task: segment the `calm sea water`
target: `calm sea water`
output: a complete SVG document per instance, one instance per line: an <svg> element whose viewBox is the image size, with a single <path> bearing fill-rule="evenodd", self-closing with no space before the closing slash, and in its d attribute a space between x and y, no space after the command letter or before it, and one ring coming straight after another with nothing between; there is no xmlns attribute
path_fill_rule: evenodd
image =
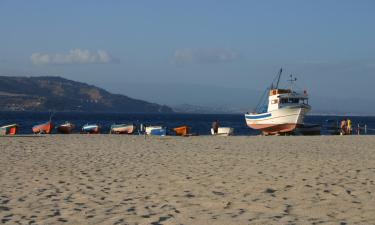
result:
<svg viewBox="0 0 375 225"><path fill-rule="evenodd" d="M67 112L63 112L57 113L53 116L53 122L56 124L60 124L66 121L69 121L77 125L75 132L79 132L81 127L87 123L96 123L101 125L103 129L103 133L108 133L110 125L117 123L133 123L138 125L142 123L149 125L162 125L168 128L172 128L184 125L188 125L192 127L192 132L202 135L206 135L210 134L211 122L217 119L221 126L226 126L233 127L235 131L235 135L258 135L259 131L253 130L247 127L245 121L244 116L240 114L133 114L111 113L89 113ZM17 123L21 126L20 131L21 134L32 134L31 129L34 125L45 122L49 120L50 113L36 112L0 112L0 126L13 123ZM350 118L353 122L353 127L356 127L359 122L363 127L366 123L368 128L368 134L375 134L375 117L350 116ZM347 117L331 116L307 116L305 122L310 123L319 124L323 125L323 134L324 130L325 121L329 119L339 121Z"/></svg>

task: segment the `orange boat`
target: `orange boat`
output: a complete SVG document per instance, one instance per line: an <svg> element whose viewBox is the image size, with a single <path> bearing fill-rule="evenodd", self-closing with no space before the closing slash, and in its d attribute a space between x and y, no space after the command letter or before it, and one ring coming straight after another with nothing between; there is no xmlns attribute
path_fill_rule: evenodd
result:
<svg viewBox="0 0 375 225"><path fill-rule="evenodd" d="M175 132L177 136L189 136L190 134L190 127L188 126L180 126L182 127L178 127L173 129Z"/></svg>
<svg viewBox="0 0 375 225"><path fill-rule="evenodd" d="M12 125L8 125L0 127L0 135L16 135L19 129L19 128L18 124L10 124Z"/></svg>
<svg viewBox="0 0 375 225"><path fill-rule="evenodd" d="M42 124L36 125L32 127L32 130L34 134L50 134L52 131L54 127L53 123L50 121L47 122Z"/></svg>

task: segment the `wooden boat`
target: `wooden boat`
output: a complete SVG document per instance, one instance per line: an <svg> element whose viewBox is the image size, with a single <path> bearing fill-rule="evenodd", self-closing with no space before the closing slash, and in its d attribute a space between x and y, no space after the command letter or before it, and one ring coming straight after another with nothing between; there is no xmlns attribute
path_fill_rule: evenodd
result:
<svg viewBox="0 0 375 225"><path fill-rule="evenodd" d="M19 128L18 124L10 124L12 125L8 125L0 127L0 135L16 135L19 129Z"/></svg>
<svg viewBox="0 0 375 225"><path fill-rule="evenodd" d="M177 136L189 136L190 134L190 127L188 126L180 126L182 127L178 127L173 129L175 132Z"/></svg>
<svg viewBox="0 0 375 225"><path fill-rule="evenodd" d="M298 126L297 127L295 131L296 134L305 135L310 135L308 136L315 135L320 135L321 133L321 125L317 124L310 124L306 123Z"/></svg>
<svg viewBox="0 0 375 225"><path fill-rule="evenodd" d="M50 121L47 122L42 124L39 124L32 127L32 130L34 134L50 134L52 131L54 127L53 123Z"/></svg>
<svg viewBox="0 0 375 225"><path fill-rule="evenodd" d="M73 130L75 127L75 125L69 122L65 122L65 123L60 125L56 128L59 133L66 134L70 134Z"/></svg>
<svg viewBox="0 0 375 225"><path fill-rule="evenodd" d="M220 127L218 128L218 132L219 133L215 134L213 129L211 127L211 134L217 136L229 136L233 135L234 131L234 129L229 127Z"/></svg>
<svg viewBox="0 0 375 225"><path fill-rule="evenodd" d="M327 119L323 125L323 128L324 134L333 135L339 135L341 130L339 125L339 121L338 120L330 119L328 121Z"/></svg>
<svg viewBox="0 0 375 225"><path fill-rule="evenodd" d="M147 126L145 129L145 133L148 135L165 136L166 136L166 128L164 128L161 126Z"/></svg>
<svg viewBox="0 0 375 225"><path fill-rule="evenodd" d="M110 130L110 134L133 134L135 132L136 128L137 127L133 124L115 124L111 126Z"/></svg>
<svg viewBox="0 0 375 225"><path fill-rule="evenodd" d="M94 134L99 134L101 130L101 127L99 125L95 124L87 124L82 127L82 131L83 133Z"/></svg>

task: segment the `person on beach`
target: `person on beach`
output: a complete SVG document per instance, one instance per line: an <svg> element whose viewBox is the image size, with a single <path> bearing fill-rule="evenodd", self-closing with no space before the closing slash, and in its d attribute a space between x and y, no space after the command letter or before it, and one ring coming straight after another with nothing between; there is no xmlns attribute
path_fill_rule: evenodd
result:
<svg viewBox="0 0 375 225"><path fill-rule="evenodd" d="M215 120L212 124L212 128L214 132L215 135L218 134L219 123L218 120Z"/></svg>
<svg viewBox="0 0 375 225"><path fill-rule="evenodd" d="M347 131L347 119L345 119L341 121L341 127L340 125L341 131L341 135L346 135Z"/></svg>
<svg viewBox="0 0 375 225"><path fill-rule="evenodd" d="M352 122L348 117L347 122L347 134L351 134L352 132Z"/></svg>

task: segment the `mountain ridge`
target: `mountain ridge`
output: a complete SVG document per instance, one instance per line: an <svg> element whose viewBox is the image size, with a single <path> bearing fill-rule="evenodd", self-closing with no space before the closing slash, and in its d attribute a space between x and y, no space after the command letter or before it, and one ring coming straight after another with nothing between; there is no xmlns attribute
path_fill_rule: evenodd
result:
<svg viewBox="0 0 375 225"><path fill-rule="evenodd" d="M131 98L125 95L117 94L113 94L99 87L81 82L71 80L58 76L33 76L29 77L23 76L0 76L0 108L4 111L72 111L112 112L145 113L172 113L173 111L170 107L137 99Z"/></svg>

